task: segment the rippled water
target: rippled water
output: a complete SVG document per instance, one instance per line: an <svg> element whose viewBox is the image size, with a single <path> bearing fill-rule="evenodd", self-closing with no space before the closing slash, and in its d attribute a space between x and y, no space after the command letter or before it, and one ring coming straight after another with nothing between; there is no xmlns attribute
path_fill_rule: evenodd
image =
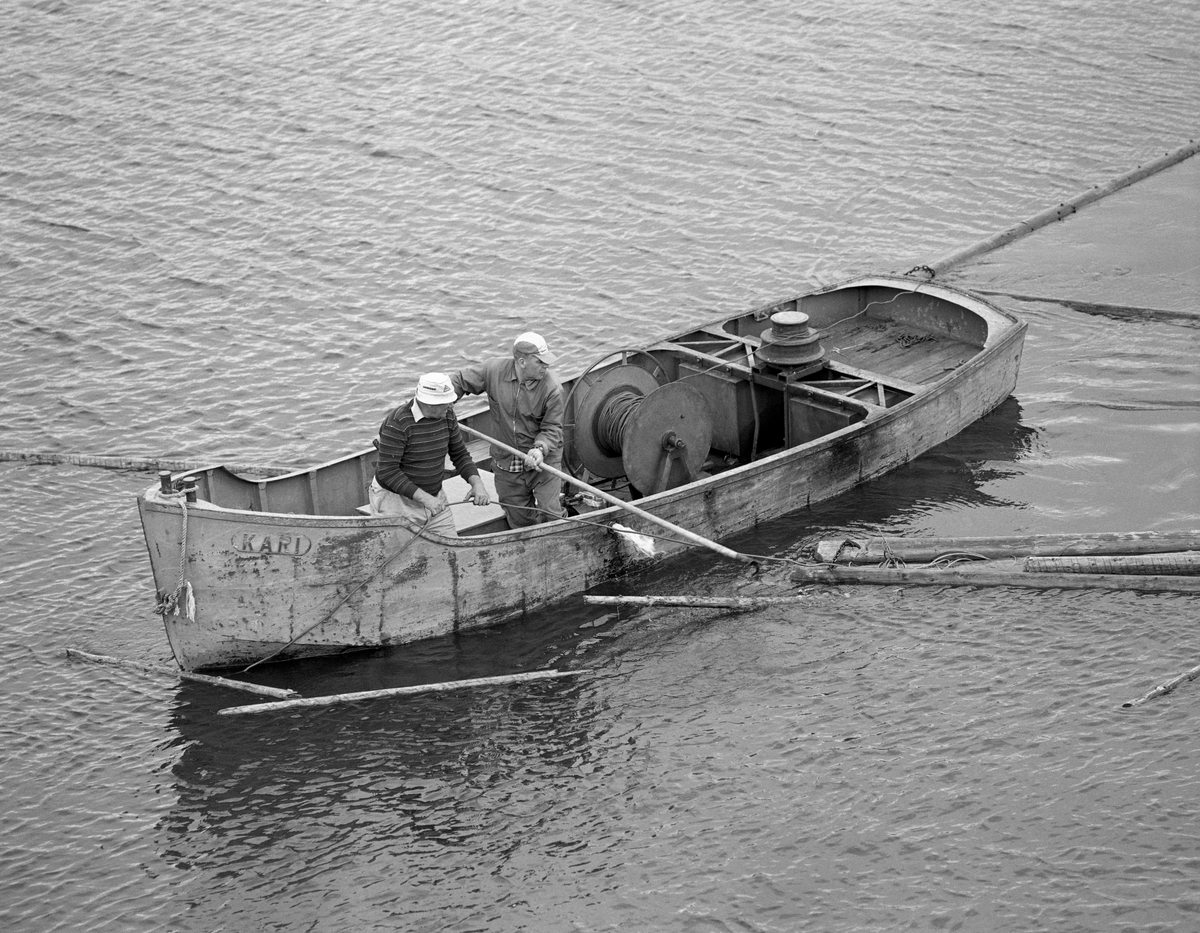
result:
<svg viewBox="0 0 1200 933"><path fill-rule="evenodd" d="M862 270L901 271L993 232L1187 142L1200 100L1200 14L1189 4L713 3L548 2L13 3L0 24L0 448L283 464L314 463L368 443L383 412L424 370L494 353L526 326L547 334L569 372L609 348ZM1119 705L1196 662L1194 598L1124 594L946 590L816 592L798 608L729 615L690 610L602 613L574 600L517 626L397 652L269 669L263 677L311 695L555 666L590 669L580 680L264 717L216 717L243 697L64 660L67 645L148 662L168 657L132 500L149 475L3 464L0 904L5 929L59 930L1188 929L1198 916L1196 688L1130 711ZM1009 301L1031 324L1017 396L963 436L871 487L738 540L741 550L789 555L817 536L856 530L950 534L1200 528L1196 330L1163 320L1119 321L1040 301ZM638 592L777 593L790 586L783 571L753 579L705 557L622 582ZM1056 270L1057 295L1104 302L1087 270Z"/></svg>

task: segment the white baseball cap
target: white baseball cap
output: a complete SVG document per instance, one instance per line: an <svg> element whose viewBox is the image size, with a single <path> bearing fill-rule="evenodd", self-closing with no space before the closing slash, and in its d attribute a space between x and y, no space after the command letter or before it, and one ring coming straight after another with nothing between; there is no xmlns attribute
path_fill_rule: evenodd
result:
<svg viewBox="0 0 1200 933"><path fill-rule="evenodd" d="M533 355L546 364L552 364L557 361L556 355L551 352L542 336L534 332L525 332L516 338L513 348L515 353L526 356Z"/></svg>
<svg viewBox="0 0 1200 933"><path fill-rule="evenodd" d="M456 401L457 395L449 378L446 374L438 372L432 372L421 376L418 385L416 397L418 401L432 405L450 404Z"/></svg>

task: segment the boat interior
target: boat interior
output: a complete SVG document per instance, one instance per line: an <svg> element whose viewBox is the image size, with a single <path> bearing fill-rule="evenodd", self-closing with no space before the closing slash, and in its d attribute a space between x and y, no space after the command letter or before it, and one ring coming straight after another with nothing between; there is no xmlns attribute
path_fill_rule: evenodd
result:
<svg viewBox="0 0 1200 933"><path fill-rule="evenodd" d="M979 354L991 330L987 318L955 301L916 290L879 284L838 289L781 302L697 328L644 348L611 352L563 385L567 396L563 469L591 485L628 501L674 488L817 439L905 402ZM375 472L373 448L324 465L269 478L244 477L220 467L187 474L199 500L220 508L321 516L356 516L367 513L367 488ZM461 535L477 535L508 530L499 508L460 503L452 508ZM493 437L490 411L460 406L460 423ZM468 444L485 480L490 482L492 465L486 441L468 437ZM569 489L566 501L570 513L601 507L601 501ZM466 483L447 472L447 494L452 502L465 496Z"/></svg>

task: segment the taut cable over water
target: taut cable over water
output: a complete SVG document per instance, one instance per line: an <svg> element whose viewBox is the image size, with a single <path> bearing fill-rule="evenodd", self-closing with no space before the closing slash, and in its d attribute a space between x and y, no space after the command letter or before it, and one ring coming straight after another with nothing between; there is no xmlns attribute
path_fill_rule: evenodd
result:
<svg viewBox="0 0 1200 933"><path fill-rule="evenodd" d="M1187 144L1165 154L1160 158L1141 166L1102 185L1098 185L1074 197L978 242L946 254L927 264L915 266L906 275L923 274L931 280L952 267L996 249L1007 244L1057 220L1061 220L1085 206L1187 159L1200 151L1200 142L1191 139Z"/></svg>

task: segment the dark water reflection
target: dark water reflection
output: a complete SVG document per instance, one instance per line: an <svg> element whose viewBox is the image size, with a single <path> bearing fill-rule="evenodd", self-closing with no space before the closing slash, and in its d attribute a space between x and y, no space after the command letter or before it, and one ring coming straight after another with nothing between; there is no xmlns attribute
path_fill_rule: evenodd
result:
<svg viewBox="0 0 1200 933"><path fill-rule="evenodd" d="M581 779L596 780L619 763L595 687L561 681L360 703L324 709L231 718L215 716L217 705L227 701L202 688L181 688L171 722L184 744L171 773L176 803L158 824L159 855L176 869L205 875L205 903L240 897L272 898L281 928L324 909L352 886L366 897L349 915L365 923L414 914L409 892L429 887L455 887L476 875L500 872L532 834L553 854L586 844L546 833L563 812L579 812L572 798ZM401 663L393 655L355 659L352 686L435 677L472 676L518 668L531 661L522 645L484 636L410 650ZM339 664L310 663L290 672L308 696L348 688ZM561 639L548 646L544 629L536 654L568 647ZM381 885L386 894L374 913L370 889Z"/></svg>
<svg viewBox="0 0 1200 933"><path fill-rule="evenodd" d="M973 534L999 533L1016 512L1028 507L1030 503L1012 499L1005 491L1005 480L1022 473L1022 463L1035 455L1039 447L1040 429L1023 421L1022 405L1016 397L1009 397L988 415L948 441L907 465L832 500L760 527L755 534L766 554L806 547L810 535L831 536L842 531L897 531L911 526L931 510L973 510L978 517Z"/></svg>
<svg viewBox="0 0 1200 933"><path fill-rule="evenodd" d="M865 914L893 924L915 908L964 924L1028 926L1031 914L1073 902L1079 885L1103 884L1127 915L1150 921L1187 897L1197 863L1188 828L1197 815L1186 791L1197 756L1181 743L1196 725L1189 705L1162 705L1128 716L1118 706L1137 686L1128 658L1164 652L1191 627L1186 601L1091 594L1066 599L1048 593L963 592L937 596L923 592L825 593L800 606L750 614L656 611L619 614L563 637L542 619L540 652L564 651L598 675L573 681L234 719L214 716L224 700L196 687L180 688L170 725L184 743L169 773L174 802L155 827L157 857L191 879L197 919L216 911L279 929L310 923L382 930L402 916L405 929L553 928L558 921L610 929L628 911L635 926L662 927L683 912L703 923L724 922L747 911L776 917L771 929L795 928L814 912L834 926L854 928ZM466 671L485 671L509 649L501 639L440 647ZM314 672L305 692L323 692L343 677ZM1138 895L1140 878L1156 877L1156 899ZM658 582L678 586L695 577L678 572ZM1130 845L1153 845L1130 864ZM932 906L920 892L940 891Z"/></svg>
<svg viewBox="0 0 1200 933"><path fill-rule="evenodd" d="M211 697L182 695L172 722L188 743L172 771L178 795L177 806L160 828L178 839L165 855L197 866L214 861L228 869L256 859L261 846L290 848L297 837L337 826L355 830L357 843L421 851L427 846L487 848L486 836L506 833L505 823L517 816L480 805L490 786L533 780L552 786L594 766L588 740L593 721L580 704L577 686L529 685L519 690L496 688L433 697L360 703L326 710L216 719ZM188 843L201 840L213 850L192 850Z"/></svg>

